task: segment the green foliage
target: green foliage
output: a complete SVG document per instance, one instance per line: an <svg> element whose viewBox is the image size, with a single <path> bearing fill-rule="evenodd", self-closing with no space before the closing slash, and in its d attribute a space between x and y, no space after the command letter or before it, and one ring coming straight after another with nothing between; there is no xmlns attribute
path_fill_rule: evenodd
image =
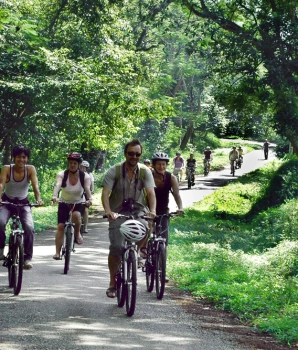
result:
<svg viewBox="0 0 298 350"><path fill-rule="evenodd" d="M298 165L296 160L272 162L261 168L216 191L199 202L192 209L187 209L184 216L174 219L171 225L168 272L181 288L188 290L199 299L215 302L221 308L237 314L239 318L247 321L264 331L271 333L279 340L291 344L296 344L298 340L297 316L298 280L298 242L297 238L298 212L298 201L293 194L296 188L296 180L291 171ZM265 208L260 203L269 196L280 199ZM254 207L254 215L249 215Z"/></svg>

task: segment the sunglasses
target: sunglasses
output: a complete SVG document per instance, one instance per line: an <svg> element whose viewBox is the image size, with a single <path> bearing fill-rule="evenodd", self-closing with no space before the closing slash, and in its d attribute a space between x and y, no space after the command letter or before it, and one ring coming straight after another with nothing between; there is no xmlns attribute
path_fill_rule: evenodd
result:
<svg viewBox="0 0 298 350"><path fill-rule="evenodd" d="M127 152L128 155L132 157L134 156L139 157L141 156L141 153L137 152Z"/></svg>

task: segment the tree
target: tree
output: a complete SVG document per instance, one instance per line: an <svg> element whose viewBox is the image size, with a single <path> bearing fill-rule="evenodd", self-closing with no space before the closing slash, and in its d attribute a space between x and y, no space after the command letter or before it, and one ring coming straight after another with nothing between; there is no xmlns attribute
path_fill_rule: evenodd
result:
<svg viewBox="0 0 298 350"><path fill-rule="evenodd" d="M272 115L272 122L279 133L290 141L296 154L298 154L298 84L297 80L298 68L298 37L297 2L293 0L253 0L249 1L233 0L216 2L207 0L180 1L187 13L200 18L200 24L208 27L208 34L204 40L196 42L200 46L208 40L208 47L213 49L213 58L216 63L214 71L219 78L214 93L217 100L232 112L250 110L250 114L244 113L250 118L253 111L256 115L263 114Z"/></svg>

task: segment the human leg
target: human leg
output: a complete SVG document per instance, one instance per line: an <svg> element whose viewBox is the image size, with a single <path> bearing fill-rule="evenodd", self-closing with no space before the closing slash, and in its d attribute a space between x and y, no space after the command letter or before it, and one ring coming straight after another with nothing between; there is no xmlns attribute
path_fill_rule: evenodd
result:
<svg viewBox="0 0 298 350"><path fill-rule="evenodd" d="M83 239L80 233L81 221L81 212L79 211L73 211L72 216L72 220L75 226L74 225L75 236L75 240L77 244L81 244L83 243Z"/></svg>
<svg viewBox="0 0 298 350"><path fill-rule="evenodd" d="M23 207L20 213L20 218L24 232L24 261L28 260L31 261L33 256L34 233L34 224L31 209L29 206L24 206L26 207Z"/></svg>
<svg viewBox="0 0 298 350"><path fill-rule="evenodd" d="M86 207L84 211L83 218L84 216L84 231L82 232L87 233L88 233L88 208Z"/></svg>

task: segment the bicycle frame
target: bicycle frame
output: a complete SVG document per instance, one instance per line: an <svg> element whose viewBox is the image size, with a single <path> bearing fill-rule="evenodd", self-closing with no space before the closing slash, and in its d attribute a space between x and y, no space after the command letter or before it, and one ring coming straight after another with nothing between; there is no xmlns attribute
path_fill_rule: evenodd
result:
<svg viewBox="0 0 298 350"><path fill-rule="evenodd" d="M12 231L9 238L8 250L8 254L5 258L3 265L8 268L8 273L9 287L14 289L14 295L18 295L20 292L22 284L23 271L24 255L24 230L21 229L20 210L22 207L29 206L29 207L38 206L38 204L34 203L19 203L17 204L9 202L3 201L1 205L6 205L15 208L15 211L11 217L12 221L10 226L11 226Z"/></svg>

